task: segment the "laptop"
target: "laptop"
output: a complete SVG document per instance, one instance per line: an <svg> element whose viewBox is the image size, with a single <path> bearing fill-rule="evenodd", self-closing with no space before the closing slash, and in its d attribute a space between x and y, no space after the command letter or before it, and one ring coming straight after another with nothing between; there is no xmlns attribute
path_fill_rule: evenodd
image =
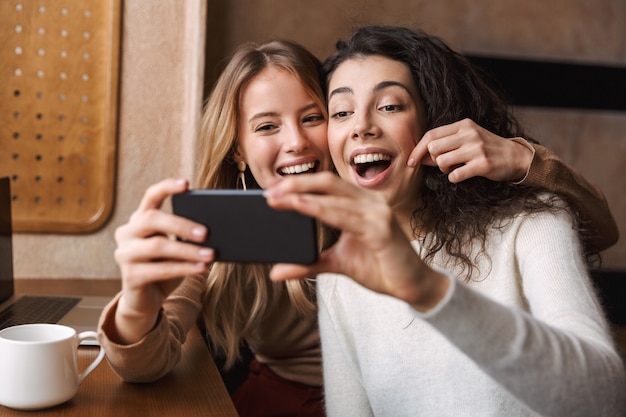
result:
<svg viewBox="0 0 626 417"><path fill-rule="evenodd" d="M73 327L78 333L89 330L96 331L99 318L103 309L112 297L37 295L21 294L17 296L14 293L15 287L14 283L12 233L11 200L10 181L8 177L0 177L0 329L19 324L38 323L56 323ZM96 344L95 340L85 340L83 344Z"/></svg>

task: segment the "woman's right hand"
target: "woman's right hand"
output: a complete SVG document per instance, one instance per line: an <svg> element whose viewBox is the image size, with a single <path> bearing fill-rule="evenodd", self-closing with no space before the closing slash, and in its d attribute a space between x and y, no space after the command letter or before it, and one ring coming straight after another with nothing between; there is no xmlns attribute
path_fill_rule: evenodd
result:
<svg viewBox="0 0 626 417"><path fill-rule="evenodd" d="M317 262L309 265L275 264L270 272L270 278L276 281L314 276L325 272L338 273L349 277L362 286L376 292L394 297L407 302L418 311L425 312L439 303L447 293L449 281L443 274L429 267L420 257L411 242L413 231L403 227L396 213L383 194L377 191L360 187L350 183L329 172L322 172L314 174L288 177L264 192L268 203L272 208L293 210L318 219L323 223L341 231L338 239L333 245L322 252Z"/></svg>
<svg viewBox="0 0 626 417"><path fill-rule="evenodd" d="M527 147L513 140L503 138L480 126L469 118L454 123L437 127L427 132L418 143L412 152L407 162L408 166L416 166L420 163L424 165L436 166L443 172L447 174L450 182L457 183L473 177L484 177L494 181L502 181L517 182L522 180L529 170L534 154L531 147Z"/></svg>
<svg viewBox="0 0 626 417"><path fill-rule="evenodd" d="M172 195L187 191L188 183L184 180L166 179L149 187L145 193L138 208L131 216L129 222L119 227L115 234L116 244L115 259L121 271L122 279L122 293L116 310L115 321L117 334L115 338L118 343L128 344L138 341L153 328L164 300L180 283L183 277L205 272L214 258L213 250L183 241L202 242L206 237L207 231L205 226L161 210L164 201ZM183 240L174 239L169 237L176 237Z"/></svg>

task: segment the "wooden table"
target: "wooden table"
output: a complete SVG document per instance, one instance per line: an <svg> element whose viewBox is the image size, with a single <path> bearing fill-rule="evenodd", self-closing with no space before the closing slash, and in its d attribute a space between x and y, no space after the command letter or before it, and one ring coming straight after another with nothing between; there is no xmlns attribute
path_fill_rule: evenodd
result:
<svg viewBox="0 0 626 417"><path fill-rule="evenodd" d="M84 417L113 416L117 417L158 416L208 416L233 417L238 416L211 356L198 330L194 328L189 334L183 349L182 361L169 375L156 382L147 384L132 384L123 382L113 371L105 360L83 381L76 396L68 402L50 409L35 411L17 411L0 406L0 416L79 416ZM113 295L119 286L112 282L73 282L82 280L23 280L15 285L19 292L39 293L77 294L81 292L86 295ZM98 347L79 347L79 369L83 369L97 354ZM84 290L91 288L89 294Z"/></svg>

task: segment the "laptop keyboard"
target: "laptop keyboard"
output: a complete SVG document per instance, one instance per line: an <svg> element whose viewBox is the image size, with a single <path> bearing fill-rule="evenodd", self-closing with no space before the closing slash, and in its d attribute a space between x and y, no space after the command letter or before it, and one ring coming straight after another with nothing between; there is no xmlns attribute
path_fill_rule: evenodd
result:
<svg viewBox="0 0 626 417"><path fill-rule="evenodd" d="M74 297L65 297L27 296L23 296L7 308L0 313L0 329L14 325L36 323L56 323L80 301L80 298Z"/></svg>

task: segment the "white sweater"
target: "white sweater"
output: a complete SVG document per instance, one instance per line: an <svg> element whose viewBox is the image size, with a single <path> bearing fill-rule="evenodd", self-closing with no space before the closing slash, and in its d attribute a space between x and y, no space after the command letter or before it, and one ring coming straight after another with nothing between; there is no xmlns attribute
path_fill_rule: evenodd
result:
<svg viewBox="0 0 626 417"><path fill-rule="evenodd" d="M626 383L623 364L615 349L604 317L588 277L577 235L567 213L531 215L519 215L507 228L491 233L488 251L492 264L481 263L481 275L466 285L449 272L452 284L444 300L426 314L421 314L399 300L367 290L345 276L323 274L317 278L326 406L329 416L512 416L625 416ZM418 253L421 245L417 241L413 243Z"/></svg>

